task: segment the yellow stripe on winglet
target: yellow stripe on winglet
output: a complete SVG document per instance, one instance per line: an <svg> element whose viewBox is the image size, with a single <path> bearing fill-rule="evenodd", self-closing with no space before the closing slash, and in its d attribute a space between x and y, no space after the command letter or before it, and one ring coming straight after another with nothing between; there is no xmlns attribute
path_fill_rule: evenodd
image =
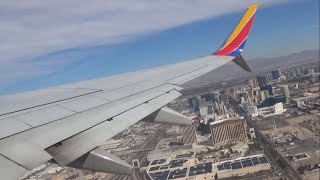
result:
<svg viewBox="0 0 320 180"><path fill-rule="evenodd" d="M223 48L229 45L237 36L249 20L254 14L256 11L259 5L260 4L255 4L250 6L249 6L246 12L240 21L231 34L228 38L223 47Z"/></svg>

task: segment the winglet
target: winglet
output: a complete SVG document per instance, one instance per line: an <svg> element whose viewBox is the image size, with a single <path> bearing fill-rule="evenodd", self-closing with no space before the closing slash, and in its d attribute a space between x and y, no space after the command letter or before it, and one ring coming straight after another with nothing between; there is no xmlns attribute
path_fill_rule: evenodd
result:
<svg viewBox="0 0 320 180"><path fill-rule="evenodd" d="M213 53L213 55L221 55L238 57L241 53L242 52L246 42L249 33L255 16L256 11L259 5L258 4L254 4L254 5L249 6L246 12L241 19L228 38L224 43L220 49Z"/></svg>

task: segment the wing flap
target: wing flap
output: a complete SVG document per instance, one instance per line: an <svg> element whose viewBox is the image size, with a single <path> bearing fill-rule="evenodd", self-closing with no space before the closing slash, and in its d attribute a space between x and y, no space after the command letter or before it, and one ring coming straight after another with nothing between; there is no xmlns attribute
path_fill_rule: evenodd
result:
<svg viewBox="0 0 320 180"><path fill-rule="evenodd" d="M53 146L47 149L48 153L52 155L56 162L62 166L66 165L70 163L84 154L103 143L107 139L112 137L139 121L150 114L161 108L167 104L181 95L178 91L174 90L169 91L171 92L166 92L148 101L148 103L144 103L114 117L111 121L106 121L83 132L72 137L62 142L62 145L58 146Z"/></svg>
<svg viewBox="0 0 320 180"><path fill-rule="evenodd" d="M58 106L54 106L46 108L40 110L34 111L16 116L14 118L29 125L33 127L35 127L61 119L75 114L76 113L72 111Z"/></svg>
<svg viewBox="0 0 320 180"><path fill-rule="evenodd" d="M1 179L10 180L19 179L23 174L27 172L27 170L15 163L6 158L1 155L0 156L0 169Z"/></svg>
<svg viewBox="0 0 320 180"><path fill-rule="evenodd" d="M0 96L0 119L5 116L8 115L21 112L24 113L37 109L46 107L69 100L81 97L101 91L102 90L82 89L64 89L53 88L49 89L45 89L41 90L33 91L17 94L2 96Z"/></svg>
<svg viewBox="0 0 320 180"><path fill-rule="evenodd" d="M28 129L32 128L32 127L28 125L13 118L9 118L1 120L0 119L1 124L0 139L1 139L8 136L18 133L22 131L28 130Z"/></svg>
<svg viewBox="0 0 320 180"><path fill-rule="evenodd" d="M95 97L96 97L109 100L110 101L115 101L125 97L131 96L142 92L147 91L154 88L159 89L163 88L163 83L148 81L144 81L138 83L132 84L129 86L125 86L120 88L114 89L110 91L105 91L95 95Z"/></svg>
<svg viewBox="0 0 320 180"><path fill-rule="evenodd" d="M29 142L25 142L23 143L13 143L9 145L11 146L0 146L1 148L1 152L0 154L6 157L25 168L26 169L31 170L40 165L52 159L51 155L36 145Z"/></svg>
<svg viewBox="0 0 320 180"><path fill-rule="evenodd" d="M110 101L100 98L94 96L90 96L88 97L87 97L71 101L61 104L59 104L59 106L70 110L78 113L84 111L100 106L106 104L110 102Z"/></svg>

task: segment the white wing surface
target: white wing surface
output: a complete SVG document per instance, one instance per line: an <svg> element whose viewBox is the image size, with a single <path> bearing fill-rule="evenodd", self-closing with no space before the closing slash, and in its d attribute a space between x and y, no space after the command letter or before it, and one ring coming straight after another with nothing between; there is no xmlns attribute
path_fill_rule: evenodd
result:
<svg viewBox="0 0 320 180"><path fill-rule="evenodd" d="M68 166L106 172L130 174L132 170L131 166L97 147L105 141L141 120L178 124L192 124L191 120L180 114L165 107L165 105L180 96L181 84L204 74L232 60L244 68L243 61L240 54L234 55L234 51L223 55L219 49L220 54L215 54L177 64L170 65L93 80L59 86L12 95L0 96L0 174L2 179L16 179L20 177L26 172L48 161L53 160L61 166ZM241 20L248 17L247 13L253 10L251 6ZM232 50L237 52L240 46ZM240 21L234 32L239 25L244 26Z"/></svg>

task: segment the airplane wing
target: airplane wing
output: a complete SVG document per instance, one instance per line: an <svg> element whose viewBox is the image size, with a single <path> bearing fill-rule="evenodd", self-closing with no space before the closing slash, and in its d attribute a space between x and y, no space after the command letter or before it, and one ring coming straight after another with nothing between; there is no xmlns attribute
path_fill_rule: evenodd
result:
<svg viewBox="0 0 320 180"><path fill-rule="evenodd" d="M111 138L117 134L141 120L152 122L187 125L193 123L190 119L164 106L181 95L179 85L213 70L226 63L233 61L247 71L251 71L241 56L258 5L254 5L249 7L244 15L229 37L219 50L207 56L177 64L170 65L134 72L93 80L53 87L17 94L0 96L0 174L2 179L16 179L20 177L26 172L48 161L54 161L60 165L112 173L132 174L133 167L98 147L107 139Z"/></svg>

